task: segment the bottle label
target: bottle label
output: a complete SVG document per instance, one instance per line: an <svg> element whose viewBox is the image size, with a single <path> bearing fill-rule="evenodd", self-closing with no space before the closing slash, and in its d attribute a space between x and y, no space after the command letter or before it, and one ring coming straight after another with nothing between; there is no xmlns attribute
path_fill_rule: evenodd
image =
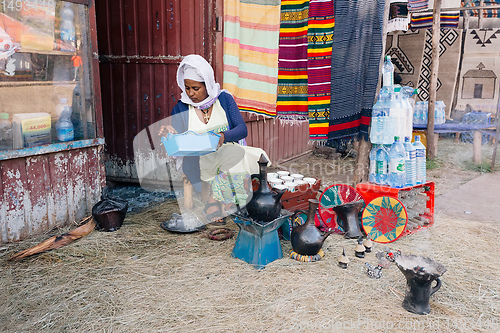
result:
<svg viewBox="0 0 500 333"><path fill-rule="evenodd" d="M68 128L66 129L59 129L57 135L59 141L70 141L74 139L74 133L73 129Z"/></svg>
<svg viewBox="0 0 500 333"><path fill-rule="evenodd" d="M376 168L375 173L378 175L382 175L386 174L387 170L387 162L385 161L376 161Z"/></svg>
<svg viewBox="0 0 500 333"><path fill-rule="evenodd" d="M391 72L385 72L387 73L383 73L383 86L393 86L393 73Z"/></svg>
<svg viewBox="0 0 500 333"><path fill-rule="evenodd" d="M405 171L405 163L404 159L392 159L389 166L391 174L392 173L397 173L397 174L406 172Z"/></svg>
<svg viewBox="0 0 500 333"><path fill-rule="evenodd" d="M416 152L416 158L424 158L426 157L425 150L423 149L417 149Z"/></svg>

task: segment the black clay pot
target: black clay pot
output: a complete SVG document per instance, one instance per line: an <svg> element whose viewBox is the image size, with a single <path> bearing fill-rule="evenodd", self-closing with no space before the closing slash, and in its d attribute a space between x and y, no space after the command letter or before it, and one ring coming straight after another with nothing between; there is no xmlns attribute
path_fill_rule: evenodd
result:
<svg viewBox="0 0 500 333"><path fill-rule="evenodd" d="M358 216L359 212L363 206L364 201L360 200L355 202L347 203L343 204L332 207L333 211L337 214L338 221L341 227L344 229L345 233L344 238L358 238L363 236L359 225Z"/></svg>
<svg viewBox="0 0 500 333"><path fill-rule="evenodd" d="M278 192L273 192L269 187L267 180L267 167L268 161L263 153L258 161L259 165L259 174L260 184L258 189L254 191L251 200L247 203L246 207L249 217L257 221L268 222L275 220L280 214L282 207L280 200L282 195L285 193L285 190Z"/></svg>
<svg viewBox="0 0 500 333"><path fill-rule="evenodd" d="M307 214L307 220L301 225L293 226L290 239L293 250L297 253L303 255L316 255L320 250L325 240L334 231L330 231L323 235L315 225L315 215L319 205L319 201L314 199L309 199L309 208L307 212L300 210L296 211L292 217L292 223L294 223L296 215L302 212Z"/></svg>
<svg viewBox="0 0 500 333"><path fill-rule="evenodd" d="M412 255L407 256L400 256L396 258L395 263L407 280L405 297L402 304L407 311L421 315L429 314L431 310L429 304L430 296L440 289L441 285L440 276L446 272L446 268L442 265L428 258ZM433 281L436 281L436 285L432 287Z"/></svg>

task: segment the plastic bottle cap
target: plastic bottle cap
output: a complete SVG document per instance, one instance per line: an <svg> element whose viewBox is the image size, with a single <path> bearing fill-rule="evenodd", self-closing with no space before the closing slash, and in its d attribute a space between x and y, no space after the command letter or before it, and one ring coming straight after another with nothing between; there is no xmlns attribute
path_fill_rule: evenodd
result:
<svg viewBox="0 0 500 333"><path fill-rule="evenodd" d="M0 113L0 119L5 120L5 119L9 119L9 114L7 113Z"/></svg>

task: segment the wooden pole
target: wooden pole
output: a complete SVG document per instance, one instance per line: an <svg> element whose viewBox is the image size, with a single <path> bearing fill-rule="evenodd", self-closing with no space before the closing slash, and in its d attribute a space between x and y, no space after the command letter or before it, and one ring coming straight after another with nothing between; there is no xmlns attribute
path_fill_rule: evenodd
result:
<svg viewBox="0 0 500 333"><path fill-rule="evenodd" d="M483 23L483 11L482 7L484 6L484 0L480 0L479 4L480 8L478 11L478 29L482 29Z"/></svg>
<svg viewBox="0 0 500 333"><path fill-rule="evenodd" d="M495 166L496 154L498 146L498 142L500 138L500 88L500 84L499 82L499 87L497 91L498 96L497 97L497 101L496 116L495 118L497 122L497 126L495 134L494 144L492 156L491 167L491 172L494 172Z"/></svg>
<svg viewBox="0 0 500 333"><path fill-rule="evenodd" d="M434 134L435 112L436 97L438 78L439 63L440 23L441 0L434 0L433 15L432 38L432 56L431 73L429 89L428 119L427 128L428 137L427 138L427 158L432 159L436 158L437 148L437 139Z"/></svg>
<svg viewBox="0 0 500 333"><path fill-rule="evenodd" d="M371 148L371 143L363 139L360 139L357 152L356 161L356 165L354 174L353 185L355 185L359 183L368 181L369 175L369 155ZM387 34L387 27L389 12L390 5L390 1L386 0L385 3L383 21L383 27L382 31L383 35L382 46L382 54L385 54ZM377 86L377 91L376 95L378 95L380 88L381 76L379 72L379 83ZM382 68L384 57L381 57L380 61L379 68Z"/></svg>

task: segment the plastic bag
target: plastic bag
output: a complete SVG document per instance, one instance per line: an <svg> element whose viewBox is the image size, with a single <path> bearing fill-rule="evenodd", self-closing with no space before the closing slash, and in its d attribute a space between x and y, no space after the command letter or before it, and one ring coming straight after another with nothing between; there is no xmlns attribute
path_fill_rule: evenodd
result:
<svg viewBox="0 0 500 333"><path fill-rule="evenodd" d="M94 219L96 223L96 228L101 231L115 231L119 229L122 225L128 208L128 202L122 199L109 197L107 192L107 188L104 188L102 193L101 200L93 206L92 210L92 214Z"/></svg>

